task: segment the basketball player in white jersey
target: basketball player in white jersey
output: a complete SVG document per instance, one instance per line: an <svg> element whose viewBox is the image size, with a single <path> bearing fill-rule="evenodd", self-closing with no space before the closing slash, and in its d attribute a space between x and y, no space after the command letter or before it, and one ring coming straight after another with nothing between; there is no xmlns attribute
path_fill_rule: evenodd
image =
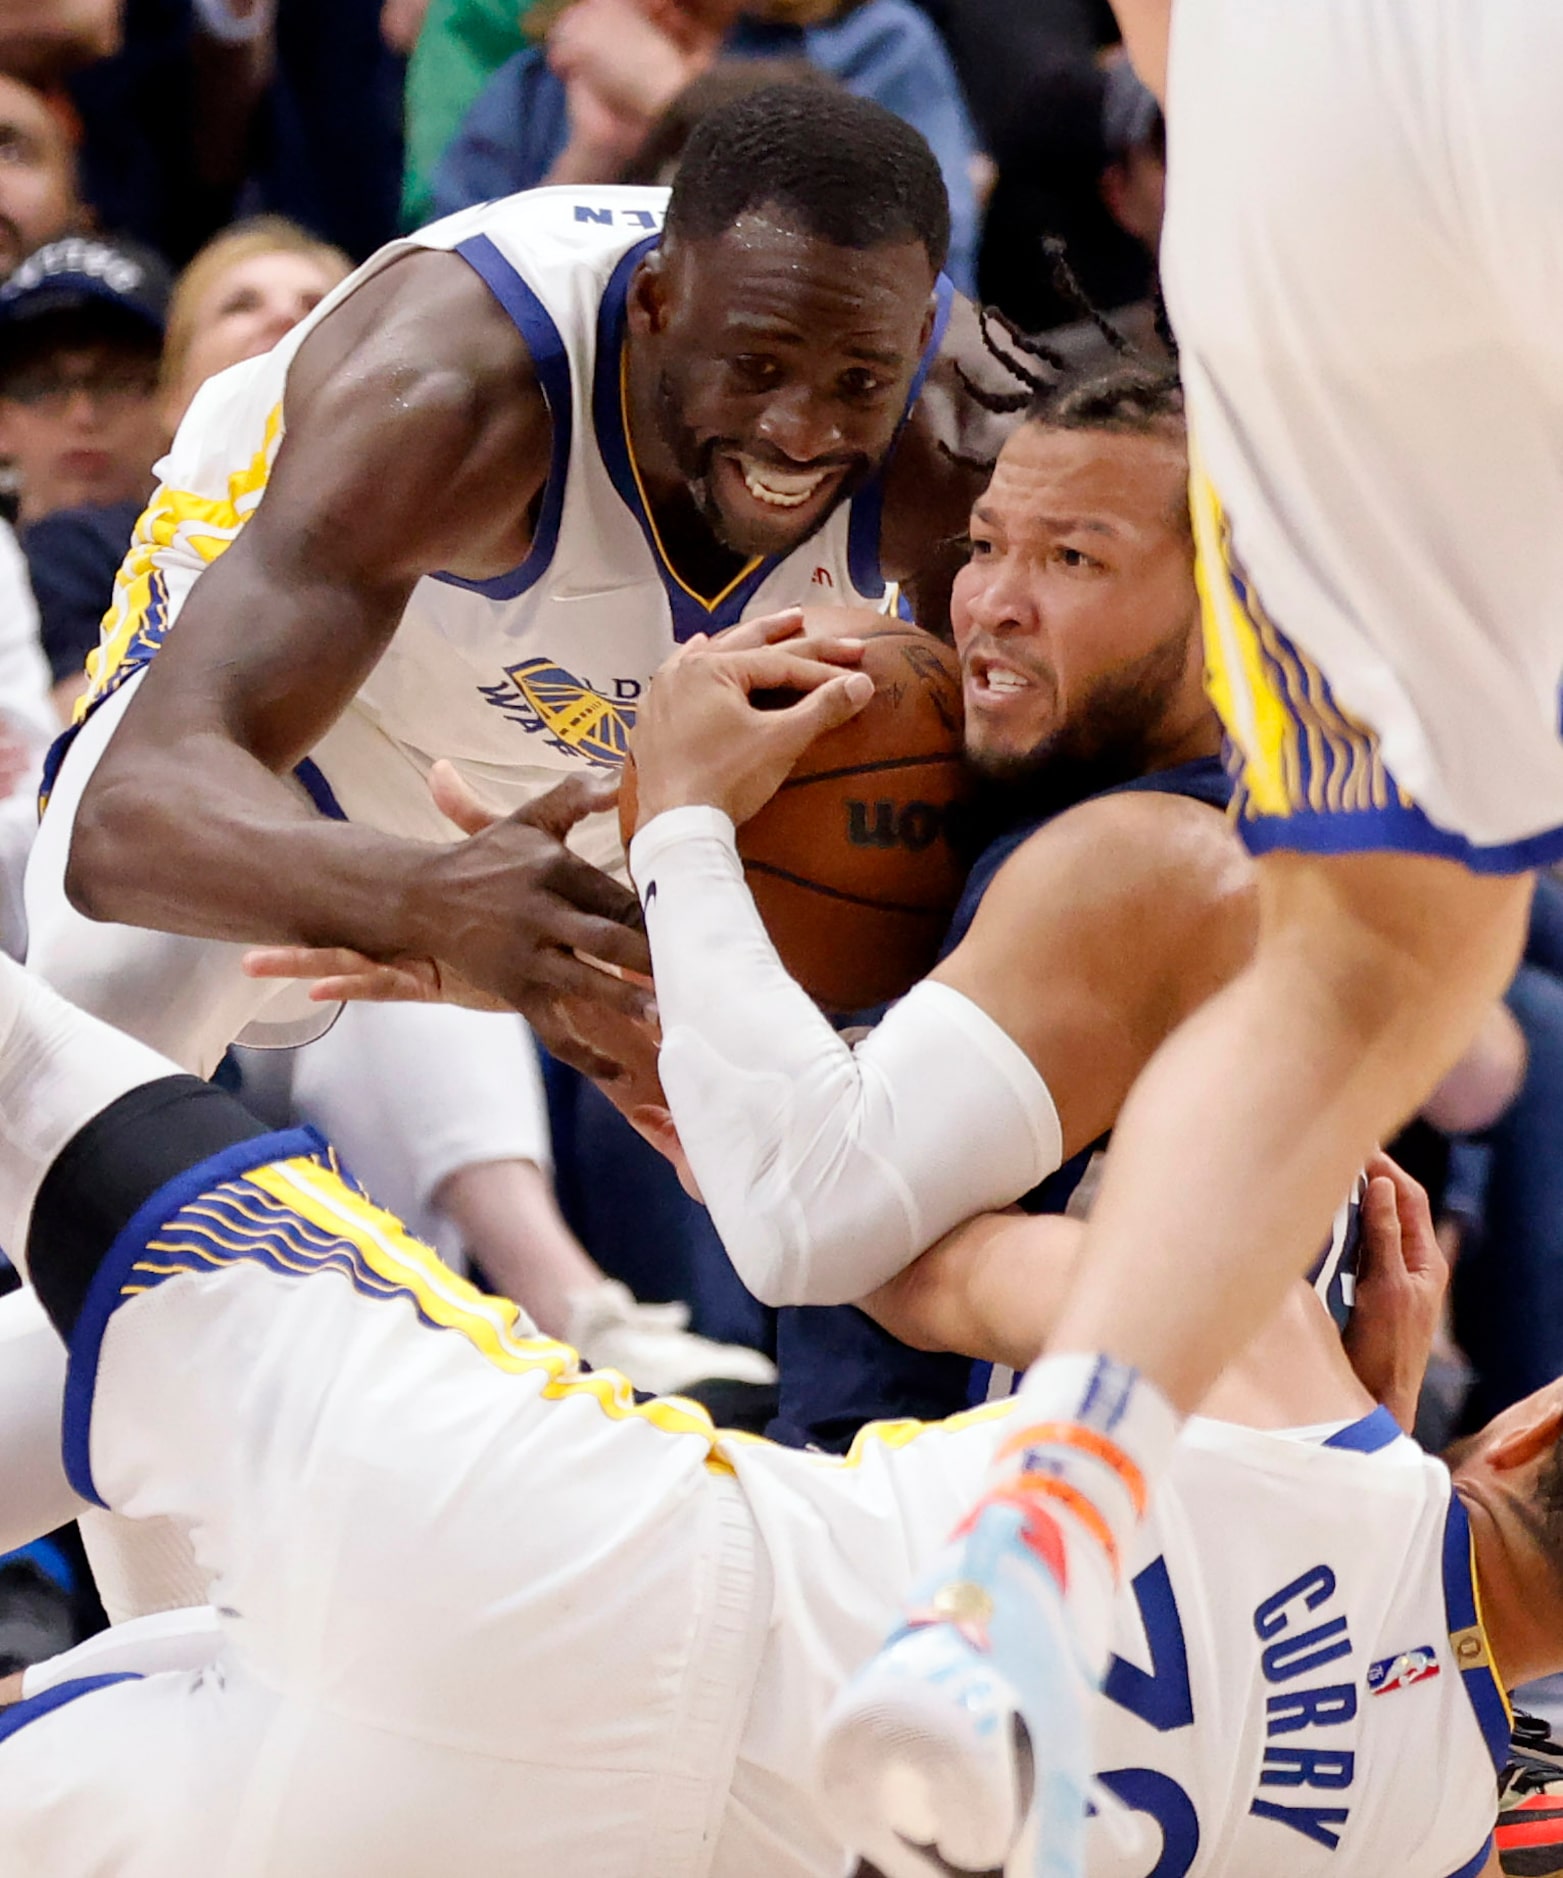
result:
<svg viewBox="0 0 1563 1878"><path fill-rule="evenodd" d="M633 896L594 865L619 855L613 818L601 817L573 855L561 838L599 798L590 779L615 775L638 691L680 636L806 599L879 600L891 580L918 580L958 530L981 474L965 462L991 425L958 376L995 373L970 313L940 277L949 219L938 167L917 134L878 106L811 88L779 88L713 115L686 151L677 192L544 190L475 209L382 251L271 352L208 381L184 419L122 569L83 718L61 759L28 875L32 964L69 997L205 1075L232 1039L297 1043L320 1029L319 1006L279 1007L277 986L242 975L238 940L332 940L384 956L414 949L522 1011L547 1046L581 1068L612 1067L580 1043L560 1004L567 996L639 1004L642 994L577 956L631 968L648 964ZM478 840L458 843L423 780L443 756L517 815Z"/></svg>
<svg viewBox="0 0 1563 1878"><path fill-rule="evenodd" d="M1563 855L1563 527L1563 356L1552 311L1563 291L1563 230L1543 184L1563 157L1554 81L1563 53L1563 14L1534 0L1115 0L1133 54L1167 98L1170 185L1163 276L1187 388L1212 693L1241 760L1238 828L1258 857L1261 937L1251 966L1161 1049L1127 1101L1054 1348L1023 1389L1025 1425L967 1530L932 1569L936 1579L1002 1606L989 1656L946 1627L888 1650L841 1712L835 1752L849 1736L886 1777L869 1783L871 1824L888 1829L912 1790L895 1716L914 1728L930 1839L958 1833L997 1766L971 1757L970 1709L1010 1678L1029 1717L1083 1714L1108 1656L1101 1611L1185 1416L1305 1263L1347 1170L1424 1099L1511 976L1524 937L1532 868ZM947 1707L921 1681L915 1715L904 1699L907 1649L941 1658ZM1058 1537L1060 1571L1022 1541L1040 1520ZM1000 1806L986 1863L1002 1864L1011 1844ZM1034 1652L1049 1635L1060 1641L1055 1668L1037 1678ZM1043 1804L1042 1839L1069 1840Z"/></svg>
<svg viewBox="0 0 1563 1878"><path fill-rule="evenodd" d="M181 427L121 573L81 723L56 776L29 888L35 966L68 994L203 1074L279 990L241 975L236 940L348 943L376 957L423 952L523 1012L551 1048L580 1067L604 1069L556 1009L562 995L637 1005L641 994L581 960L645 967L630 894L561 844L595 798L588 779L615 776L643 683L680 638L809 599L869 603L935 569L981 478L962 448L990 418L964 392L958 361L993 376L971 314L941 276L949 216L936 164L917 134L876 106L816 88L778 87L711 114L688 147L675 190L540 190L473 209L382 250L270 353L208 382ZM520 818L458 845L423 779L443 756ZM584 842L595 861L618 857L608 818Z"/></svg>
<svg viewBox="0 0 1563 1878"><path fill-rule="evenodd" d="M844 1855L811 1792L814 1738L830 1697L902 1598L917 1555L954 1515L1018 1418L1009 1404L929 1427L885 1425L841 1461L724 1434L677 1400L637 1404L611 1375L588 1376L505 1303L475 1294L355 1189L318 1136L265 1133L230 1101L8 966L0 969L0 1234L19 1248L72 1356L65 1448L79 1489L132 1512L176 1513L192 1525L214 1577L215 1614L191 1621L196 1667L181 1668L163 1624L146 1646L118 1632L38 1679L0 1719L0 1871L181 1878L587 1872L602 1878L838 1878ZM1555 1512L1563 1389L1544 1390L1479 1436L1452 1486L1353 1377L1317 1300L1300 1286L1277 1318L1180 1441L1154 1520L1139 1532L1110 1627L1115 1656L1097 1712L1099 1807L1083 1856L1096 1878L1271 1878L1272 1873L1446 1878L1483 1869L1508 1729L1502 1685L1563 1664L1563 1549ZM1074 1222L1003 1219L947 1248L967 1265L968 1321L994 1359L1022 1360L1046 1337ZM1424 1356L1440 1288L1426 1207L1403 1190L1373 1256L1390 1293L1413 1291ZM883 1871L986 1869L976 1816L946 1863L891 1842L871 1849ZM831 1797L855 1781L846 1762L826 1773Z"/></svg>

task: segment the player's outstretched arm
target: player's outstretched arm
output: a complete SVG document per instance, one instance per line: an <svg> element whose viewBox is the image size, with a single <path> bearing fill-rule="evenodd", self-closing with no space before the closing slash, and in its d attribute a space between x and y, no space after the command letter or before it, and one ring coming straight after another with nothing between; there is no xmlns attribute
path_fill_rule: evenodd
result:
<svg viewBox="0 0 1563 1878"><path fill-rule="evenodd" d="M319 819L283 779L335 720L386 648L417 578L440 569L480 578L516 564L527 548L527 511L548 470L550 417L518 334L465 263L445 255L418 255L366 283L305 341L289 375L284 438L264 498L234 544L200 577L87 788L78 817L66 887L89 916L218 938L350 946L374 956L434 952L474 981L534 1015L541 991L595 989L572 947L632 968L646 963L627 892L565 850L552 811L529 811L448 849Z"/></svg>
<svg viewBox="0 0 1563 1878"><path fill-rule="evenodd" d="M1010 1212L980 1215L954 1230L887 1284L860 1300L862 1308L893 1335L916 1348L952 1351L1021 1371L1045 1351L1086 1244L1083 1221ZM1382 1152L1369 1164L1356 1307L1344 1339L1345 1354L1360 1385L1410 1432L1449 1276L1424 1188ZM1279 1379L1266 1371L1289 1364L1305 1379L1301 1343L1333 1344L1335 1334L1317 1297L1299 1281L1289 1314L1251 1355L1257 1377L1272 1394ZM1303 1419L1324 1419L1328 1410L1302 1409Z"/></svg>

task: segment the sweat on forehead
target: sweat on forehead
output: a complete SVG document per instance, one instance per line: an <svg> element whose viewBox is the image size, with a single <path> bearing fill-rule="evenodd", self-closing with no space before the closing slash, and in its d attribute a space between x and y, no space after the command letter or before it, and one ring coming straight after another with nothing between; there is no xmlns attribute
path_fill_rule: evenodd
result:
<svg viewBox="0 0 1563 1878"><path fill-rule="evenodd" d="M915 241L923 247L935 272L944 265L949 243L949 204L937 164L922 135L881 107L843 92L811 86L777 86L744 97L708 113L695 127L675 178L666 219L667 242L701 241L730 230L745 214L759 210L836 247L866 249Z"/></svg>

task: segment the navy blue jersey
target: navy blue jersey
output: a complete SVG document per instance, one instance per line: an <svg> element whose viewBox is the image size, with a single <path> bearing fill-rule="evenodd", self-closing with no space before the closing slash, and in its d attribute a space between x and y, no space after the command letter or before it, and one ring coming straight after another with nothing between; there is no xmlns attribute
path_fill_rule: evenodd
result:
<svg viewBox="0 0 1563 1878"><path fill-rule="evenodd" d="M787 1307L778 1313L777 1356L780 1373L778 1417L768 1431L776 1440L842 1450L866 1421L882 1418L938 1419L986 1398L992 1383L992 1366L950 1354L917 1351L901 1343L854 1306ZM941 950L942 959L966 937L987 889L1002 866L1034 833L1074 805L1018 823L989 842L975 862ZM1221 759L1212 757L1132 779L1099 792L1099 796L1148 791L1186 796L1224 811L1232 789ZM1106 1136L1079 1152L1019 1202L1033 1213L1063 1213Z"/></svg>

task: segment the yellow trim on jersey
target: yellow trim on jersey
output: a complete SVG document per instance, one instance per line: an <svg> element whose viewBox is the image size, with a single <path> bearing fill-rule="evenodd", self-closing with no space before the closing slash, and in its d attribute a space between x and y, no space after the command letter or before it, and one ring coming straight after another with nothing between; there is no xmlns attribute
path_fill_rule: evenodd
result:
<svg viewBox="0 0 1563 1878"><path fill-rule="evenodd" d="M160 558L176 545L190 550L208 567L229 547L263 495L282 434L282 407L279 401L267 417L261 445L246 466L229 477L225 496L207 497L185 490L160 485L136 525L129 549L116 578L112 600L102 626L99 646L86 659L89 687L74 709L77 724L116 684L141 635L151 623L166 631L166 621L156 622L157 610L168 605Z"/></svg>
<svg viewBox="0 0 1563 1878"><path fill-rule="evenodd" d="M929 1433L958 1431L1004 1417L1013 1409L1015 1397L1003 1397L931 1422L910 1418L870 1422L859 1429L845 1455L785 1448L818 1467L857 1469L873 1449L900 1450ZM777 1447L781 1445L754 1433L724 1428L716 1430L724 1446Z"/></svg>
<svg viewBox="0 0 1563 1878"><path fill-rule="evenodd" d="M1244 779L1255 807L1265 814L1286 815L1294 798L1293 779L1296 774L1295 731L1278 698L1265 680L1255 630L1234 590L1226 549L1226 523L1215 491L1190 444L1190 498L1196 549L1196 579L1202 607L1207 689L1221 720L1244 759Z"/></svg>
<svg viewBox="0 0 1563 1878"><path fill-rule="evenodd" d="M708 613L714 613L724 602L762 563L764 556L754 556L714 598L707 599L688 585L674 566L664 547L652 508L647 498L638 465L630 426L627 390L628 348L621 349L619 380L621 423L627 456L637 493L656 552L668 574L685 594Z"/></svg>
<svg viewBox="0 0 1563 1878"><path fill-rule="evenodd" d="M1486 1669L1499 1696L1511 1729L1514 1723L1514 1710L1493 1654L1484 1612L1474 1528L1468 1536L1471 1587L1476 1619L1475 1625L1466 1631L1450 1635L1457 1665L1463 1672L1480 1665ZM1462 1643L1469 1639L1470 1649L1462 1655ZM1479 1644L1480 1655L1474 1654Z"/></svg>
<svg viewBox="0 0 1563 1878"><path fill-rule="evenodd" d="M229 1270L241 1262L305 1277L336 1270L366 1297L411 1301L424 1323L460 1334L488 1363L510 1375L544 1375L543 1400L592 1399L609 1419L641 1422L669 1435L696 1436L705 1446L704 1466L724 1476L736 1472L730 1450L746 1445L775 1447L762 1436L718 1427L700 1404L673 1395L638 1402L629 1381L613 1370L583 1371L574 1349L523 1326L523 1315L514 1301L484 1294L446 1265L393 1215L355 1190L322 1155L308 1154L260 1164L191 1198L148 1237L118 1290L121 1297L140 1296L171 1277ZM1013 1405L1008 1397L932 1423L909 1419L872 1423L860 1430L846 1455L808 1453L803 1457L813 1466L854 1469L874 1450L900 1450L931 1431L956 1430L1002 1417Z"/></svg>
<svg viewBox="0 0 1563 1878"><path fill-rule="evenodd" d="M1196 571L1204 629L1207 691L1243 761L1244 813L1270 817L1354 813L1409 803L1389 777L1372 730L1336 705L1321 669L1272 624L1234 559L1230 527L1218 494L1191 444L1190 501L1196 547Z"/></svg>
<svg viewBox="0 0 1563 1878"><path fill-rule="evenodd" d="M451 1270L392 1215L358 1195L317 1162L304 1157L259 1167L244 1177L273 1196L281 1205L328 1233L349 1237L372 1273L413 1294L422 1313L436 1326L457 1331L494 1366L511 1374L548 1373L542 1394L549 1401L589 1395L612 1420L644 1420L669 1434L695 1434L708 1444L707 1466L729 1473L732 1465L717 1451L715 1423L699 1405L674 1396L638 1403L628 1380L612 1370L580 1371L574 1350L540 1334L516 1334L520 1310L511 1300L486 1295Z"/></svg>

